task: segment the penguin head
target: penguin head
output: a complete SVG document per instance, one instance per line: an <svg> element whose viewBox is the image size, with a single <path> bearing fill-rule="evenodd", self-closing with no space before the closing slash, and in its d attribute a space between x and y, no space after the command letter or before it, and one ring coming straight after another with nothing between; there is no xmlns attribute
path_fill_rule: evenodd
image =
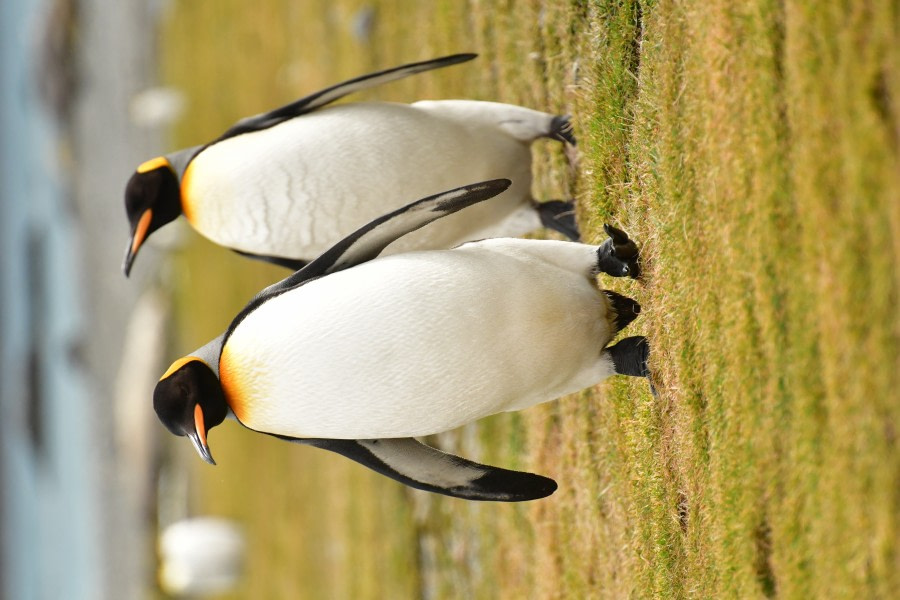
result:
<svg viewBox="0 0 900 600"><path fill-rule="evenodd" d="M177 218L182 213L179 181L168 160L164 157L158 157L140 165L127 184L125 194L125 206L131 229L131 235L123 265L123 271L128 277L133 262L141 246L151 233Z"/></svg>
<svg viewBox="0 0 900 600"><path fill-rule="evenodd" d="M210 429L223 422L229 410L219 379L208 365L197 357L189 356L174 362L157 384L154 393L154 408L161 422L175 435L189 437L202 458L211 464L215 464L210 452L207 440L207 434Z"/></svg>

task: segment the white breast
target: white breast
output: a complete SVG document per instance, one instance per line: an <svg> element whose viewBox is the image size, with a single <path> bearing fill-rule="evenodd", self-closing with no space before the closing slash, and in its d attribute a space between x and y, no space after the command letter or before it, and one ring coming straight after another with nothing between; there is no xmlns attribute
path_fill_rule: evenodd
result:
<svg viewBox="0 0 900 600"><path fill-rule="evenodd" d="M423 252L385 257L321 279L273 299L249 315L234 331L223 351L221 369L222 383L237 416L252 429L299 437L358 438L421 436L446 430L497 412L522 408L590 386L612 373L600 359L600 351L611 338L606 318L608 303L583 270L560 267L566 253L593 256L594 248L565 242L514 240L489 240L446 251Z"/></svg>
<svg viewBox="0 0 900 600"><path fill-rule="evenodd" d="M510 178L514 185L499 197L442 220L426 232L403 237L391 250L442 248L488 235L519 235L540 226L530 209L531 158L528 144L508 134L503 128L465 121L456 111L444 116L429 103L420 108L411 105L380 103L356 103L328 108L286 122L275 127L225 140L204 150L190 163L182 182L185 214L199 232L220 244L248 252L306 259L314 258L339 239L377 217L414 200L463 185L493 178ZM527 212L524 224L520 213Z"/></svg>

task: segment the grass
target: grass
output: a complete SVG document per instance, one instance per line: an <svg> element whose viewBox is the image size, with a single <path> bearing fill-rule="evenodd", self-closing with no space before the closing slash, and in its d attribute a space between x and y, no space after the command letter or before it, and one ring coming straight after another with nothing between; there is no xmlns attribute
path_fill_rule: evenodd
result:
<svg viewBox="0 0 900 600"><path fill-rule="evenodd" d="M538 147L535 188L538 198L576 197L585 240L600 241L603 222L614 221L644 243L645 280L603 283L639 299L645 311L632 330L650 336L657 398L641 382L619 381L516 415L504 415L438 438L442 446L474 459L548 474L560 481L560 490L547 500L517 506L476 504L410 491L335 456L278 442L225 425L210 436L220 467L206 468L180 443L179 454L195 470L197 510L243 519L253 548L239 597L390 597L563 598L676 597L887 598L900 596L900 396L900 12L892 2L631 2L375 2L378 18L371 40L360 43L346 26L360 2L302 3L268 0L249 9L240 2L178 3L162 34L163 78L189 92L192 111L173 134L177 147L206 141L236 120L359 72L458 51L479 51L477 62L392 84L368 96L394 100L465 95L573 114L580 145L574 166L552 143ZM252 292L283 274L197 240L176 262L180 338L172 343L175 357L217 334ZM211 298L220 299L216 310L191 311Z"/></svg>

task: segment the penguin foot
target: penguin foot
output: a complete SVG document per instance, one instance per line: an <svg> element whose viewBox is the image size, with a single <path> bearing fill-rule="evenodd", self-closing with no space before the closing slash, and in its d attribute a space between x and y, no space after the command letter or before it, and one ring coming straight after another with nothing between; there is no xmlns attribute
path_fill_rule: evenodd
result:
<svg viewBox="0 0 900 600"><path fill-rule="evenodd" d="M614 277L623 277L627 276L636 279L640 276L639 251L637 246L624 231L605 223L604 229L610 237L599 246L597 252L598 259L597 266L598 270Z"/></svg>
<svg viewBox="0 0 900 600"><path fill-rule="evenodd" d="M649 378L650 373L647 364L649 353L649 344L644 336L632 336L621 340L616 344L605 350L611 357L616 374Z"/></svg>
<svg viewBox="0 0 900 600"><path fill-rule="evenodd" d="M550 130L546 137L575 146L576 141L570 115L557 115L552 120Z"/></svg>
<svg viewBox="0 0 900 600"><path fill-rule="evenodd" d="M641 310L639 303L632 299L610 290L602 290L609 300L615 317L615 333L621 331L637 317Z"/></svg>
<svg viewBox="0 0 900 600"><path fill-rule="evenodd" d="M562 201L554 200L535 204L541 222L544 227L558 232L565 236L572 241L580 241L580 235L575 216L574 202L570 201L566 202Z"/></svg>

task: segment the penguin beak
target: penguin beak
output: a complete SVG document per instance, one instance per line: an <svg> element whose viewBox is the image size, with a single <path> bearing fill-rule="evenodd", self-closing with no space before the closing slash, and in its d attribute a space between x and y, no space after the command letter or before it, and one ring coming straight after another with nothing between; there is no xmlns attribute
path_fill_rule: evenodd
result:
<svg viewBox="0 0 900 600"><path fill-rule="evenodd" d="M126 255L122 266L125 276L128 277L134 260L141 246L145 242L152 218L153 214L152 209L147 209L141 216L136 226L126 251Z"/></svg>
<svg viewBox="0 0 900 600"><path fill-rule="evenodd" d="M211 454L206 437L207 431L205 426L203 412L201 406L197 404L194 409L194 431L187 433L199 455L208 463L212 465L217 465Z"/></svg>

